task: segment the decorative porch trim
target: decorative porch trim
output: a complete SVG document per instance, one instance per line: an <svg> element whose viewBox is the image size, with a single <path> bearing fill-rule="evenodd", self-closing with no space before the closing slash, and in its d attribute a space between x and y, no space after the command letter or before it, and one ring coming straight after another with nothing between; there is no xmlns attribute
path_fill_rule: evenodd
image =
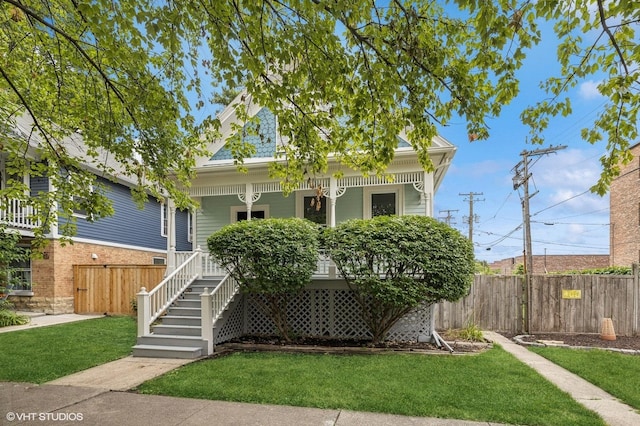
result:
<svg viewBox="0 0 640 426"><path fill-rule="evenodd" d="M354 187L375 186L402 184L424 184L424 171L414 171L412 172L402 172L381 176L350 176L336 179L336 187L341 189L342 193L348 188ZM228 184L226 185L217 185L197 187L190 188L189 192L192 197L234 195L246 194L246 184ZM253 188L256 193L265 193L282 192L282 188L279 182L269 181L253 183ZM312 183L325 187L329 187L330 178L315 179ZM314 189L314 187L305 182L296 190L303 190Z"/></svg>

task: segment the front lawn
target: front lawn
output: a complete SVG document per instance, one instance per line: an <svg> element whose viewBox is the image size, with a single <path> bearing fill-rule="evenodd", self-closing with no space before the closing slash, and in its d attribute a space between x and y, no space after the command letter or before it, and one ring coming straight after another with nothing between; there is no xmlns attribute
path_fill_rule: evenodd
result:
<svg viewBox="0 0 640 426"><path fill-rule="evenodd" d="M377 412L415 416L450 418L527 425L565 425L569 424L602 425L603 421L594 413L587 410L573 399L499 347L478 355L453 356L409 354L359 355L324 355L263 353L237 353L223 357L205 360L187 365L143 384L137 390L142 393L206 399Z"/></svg>
<svg viewBox="0 0 640 426"><path fill-rule="evenodd" d="M531 350L581 377L597 386L636 409L640 410L640 356L624 354L595 349L591 350L574 350L565 348L543 347L530 347Z"/></svg>
<svg viewBox="0 0 640 426"><path fill-rule="evenodd" d="M136 339L136 324L133 318L127 316L99 318L58 325L0 333L0 381L42 383L121 358L130 354Z"/></svg>

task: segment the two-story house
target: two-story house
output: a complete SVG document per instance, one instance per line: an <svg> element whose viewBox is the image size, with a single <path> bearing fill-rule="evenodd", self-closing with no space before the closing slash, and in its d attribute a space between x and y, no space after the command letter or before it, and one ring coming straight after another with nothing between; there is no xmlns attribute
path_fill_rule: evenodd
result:
<svg viewBox="0 0 640 426"><path fill-rule="evenodd" d="M9 297L17 309L54 314L74 312L74 300L79 290L74 284L73 265L152 264L165 264L168 251L173 248L177 250L191 250L191 214L183 211L168 213L172 210L169 204L150 199L141 210L133 200L130 189L135 182L123 175L117 177L107 176L95 166L95 160L87 160L82 165L96 175L99 182L105 186L115 212L112 216L90 222L83 211L76 211L74 215L77 221L77 232L72 238L72 244L62 242L59 230L62 219L49 228L46 236L49 241L41 256L14 266L22 284L12 289ZM34 229L39 225L34 221L29 207L17 200L4 198L0 202L0 220L8 229L21 234L21 244L29 249L34 237ZM21 137L28 141L32 161L39 161L38 148L41 141L28 119L20 117L12 131L14 137ZM12 180L21 179L29 189L29 197L37 197L56 190L47 177L34 177L25 172L24 176L12 176ZM83 158L85 150L81 135L76 133L60 142L70 154L78 158ZM5 188L10 181L5 165L8 156L0 151L0 188ZM109 164L117 171L118 164ZM167 235L174 235L176 239L172 240ZM102 161L111 161L106 156ZM51 215L56 215L55 208ZM172 225L176 230L170 231Z"/></svg>

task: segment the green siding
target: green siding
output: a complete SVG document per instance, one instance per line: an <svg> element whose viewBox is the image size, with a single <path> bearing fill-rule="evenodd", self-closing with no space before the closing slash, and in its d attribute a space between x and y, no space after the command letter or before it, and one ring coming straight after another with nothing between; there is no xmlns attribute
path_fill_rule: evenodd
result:
<svg viewBox="0 0 640 426"><path fill-rule="evenodd" d="M420 193L414 188L412 184L406 184L403 189L404 193L404 215L416 215L425 216L425 204L420 204Z"/></svg>
<svg viewBox="0 0 640 426"><path fill-rule="evenodd" d="M231 223L231 207L241 207L243 211L246 205L235 195L228 196L208 197L203 197L201 203L201 212L198 213L197 222L197 244L204 248L206 245L206 239L213 233L224 226ZM295 197L292 195L288 197L284 197L279 193L264 193L260 198L253 206L269 205L269 217L290 217L295 216Z"/></svg>
<svg viewBox="0 0 640 426"><path fill-rule="evenodd" d="M363 189L358 187L359 188L347 188L344 194L336 200L336 224L343 222L349 219L359 218L363 218Z"/></svg>
<svg viewBox="0 0 640 426"><path fill-rule="evenodd" d="M196 244L206 248L206 240L212 233L231 222L231 207L240 207L244 210L245 204L234 195L232 196L202 197L201 211L198 213L197 224L198 235ZM346 192L336 200L336 225L349 219L363 218L363 188L347 188ZM258 206L269 205L269 217L294 217L296 213L296 198L295 193L285 198L281 193L264 193L254 205L254 210L259 210ZM404 214L424 215L425 205L420 203L420 194L409 184L404 186Z"/></svg>

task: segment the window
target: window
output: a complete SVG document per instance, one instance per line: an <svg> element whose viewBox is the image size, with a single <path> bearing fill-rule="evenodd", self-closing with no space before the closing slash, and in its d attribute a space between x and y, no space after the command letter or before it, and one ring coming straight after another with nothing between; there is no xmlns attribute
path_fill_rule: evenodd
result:
<svg viewBox="0 0 640 426"><path fill-rule="evenodd" d="M230 222L233 223L244 220L247 220L247 211L245 206L231 206L231 213ZM269 217L269 205L253 205L251 213L251 219L264 219Z"/></svg>
<svg viewBox="0 0 640 426"><path fill-rule="evenodd" d="M160 206L161 214L161 236L167 237L168 233L168 209L166 203L161 203L161 208Z"/></svg>
<svg viewBox="0 0 640 426"><path fill-rule="evenodd" d="M74 202L73 211L73 216L86 219L91 219L90 215L87 211L86 208L88 201L85 197L77 196L77 195L70 198ZM93 193L94 187L87 177L86 180L82 175L78 174L72 177L72 172L68 172L67 177L66 176L68 182L71 183L72 179L82 179L82 188L88 188L88 193Z"/></svg>
<svg viewBox="0 0 640 426"><path fill-rule="evenodd" d="M191 212L187 212L187 233L188 231L187 239L188 243L193 241L193 215Z"/></svg>
<svg viewBox="0 0 640 426"><path fill-rule="evenodd" d="M22 259L12 261L10 265L9 281L11 284L11 292L19 294L25 292L30 293L32 290L32 273L31 260L30 256L26 256ZM25 250L26 254L30 252L28 246L20 246L21 250Z"/></svg>
<svg viewBox="0 0 640 426"><path fill-rule="evenodd" d="M327 226L329 222L328 223L329 216L327 212L328 208L329 199L324 196L317 197L314 191L298 191L296 194L296 217L304 218L322 226Z"/></svg>
<svg viewBox="0 0 640 426"><path fill-rule="evenodd" d="M265 212L262 210L257 211L253 210L251 212L251 218L254 219L265 219ZM240 211L236 213L236 221L240 221L247 220L248 215L246 211Z"/></svg>
<svg viewBox="0 0 640 426"><path fill-rule="evenodd" d="M323 196L319 197L313 196L303 196L303 217L315 223L322 225L326 225L327 223L326 205L327 199Z"/></svg>
<svg viewBox="0 0 640 426"><path fill-rule="evenodd" d="M152 260L153 265L166 265L166 259L163 257L153 257Z"/></svg>
<svg viewBox="0 0 640 426"><path fill-rule="evenodd" d="M396 193L377 193L375 194L371 194L371 217L386 215L397 215L396 206Z"/></svg>
<svg viewBox="0 0 640 426"><path fill-rule="evenodd" d="M365 188L364 195L364 214L366 218L370 218L383 215L402 215L401 207L402 205L401 199L402 195L401 186L394 186L392 187L375 187Z"/></svg>

